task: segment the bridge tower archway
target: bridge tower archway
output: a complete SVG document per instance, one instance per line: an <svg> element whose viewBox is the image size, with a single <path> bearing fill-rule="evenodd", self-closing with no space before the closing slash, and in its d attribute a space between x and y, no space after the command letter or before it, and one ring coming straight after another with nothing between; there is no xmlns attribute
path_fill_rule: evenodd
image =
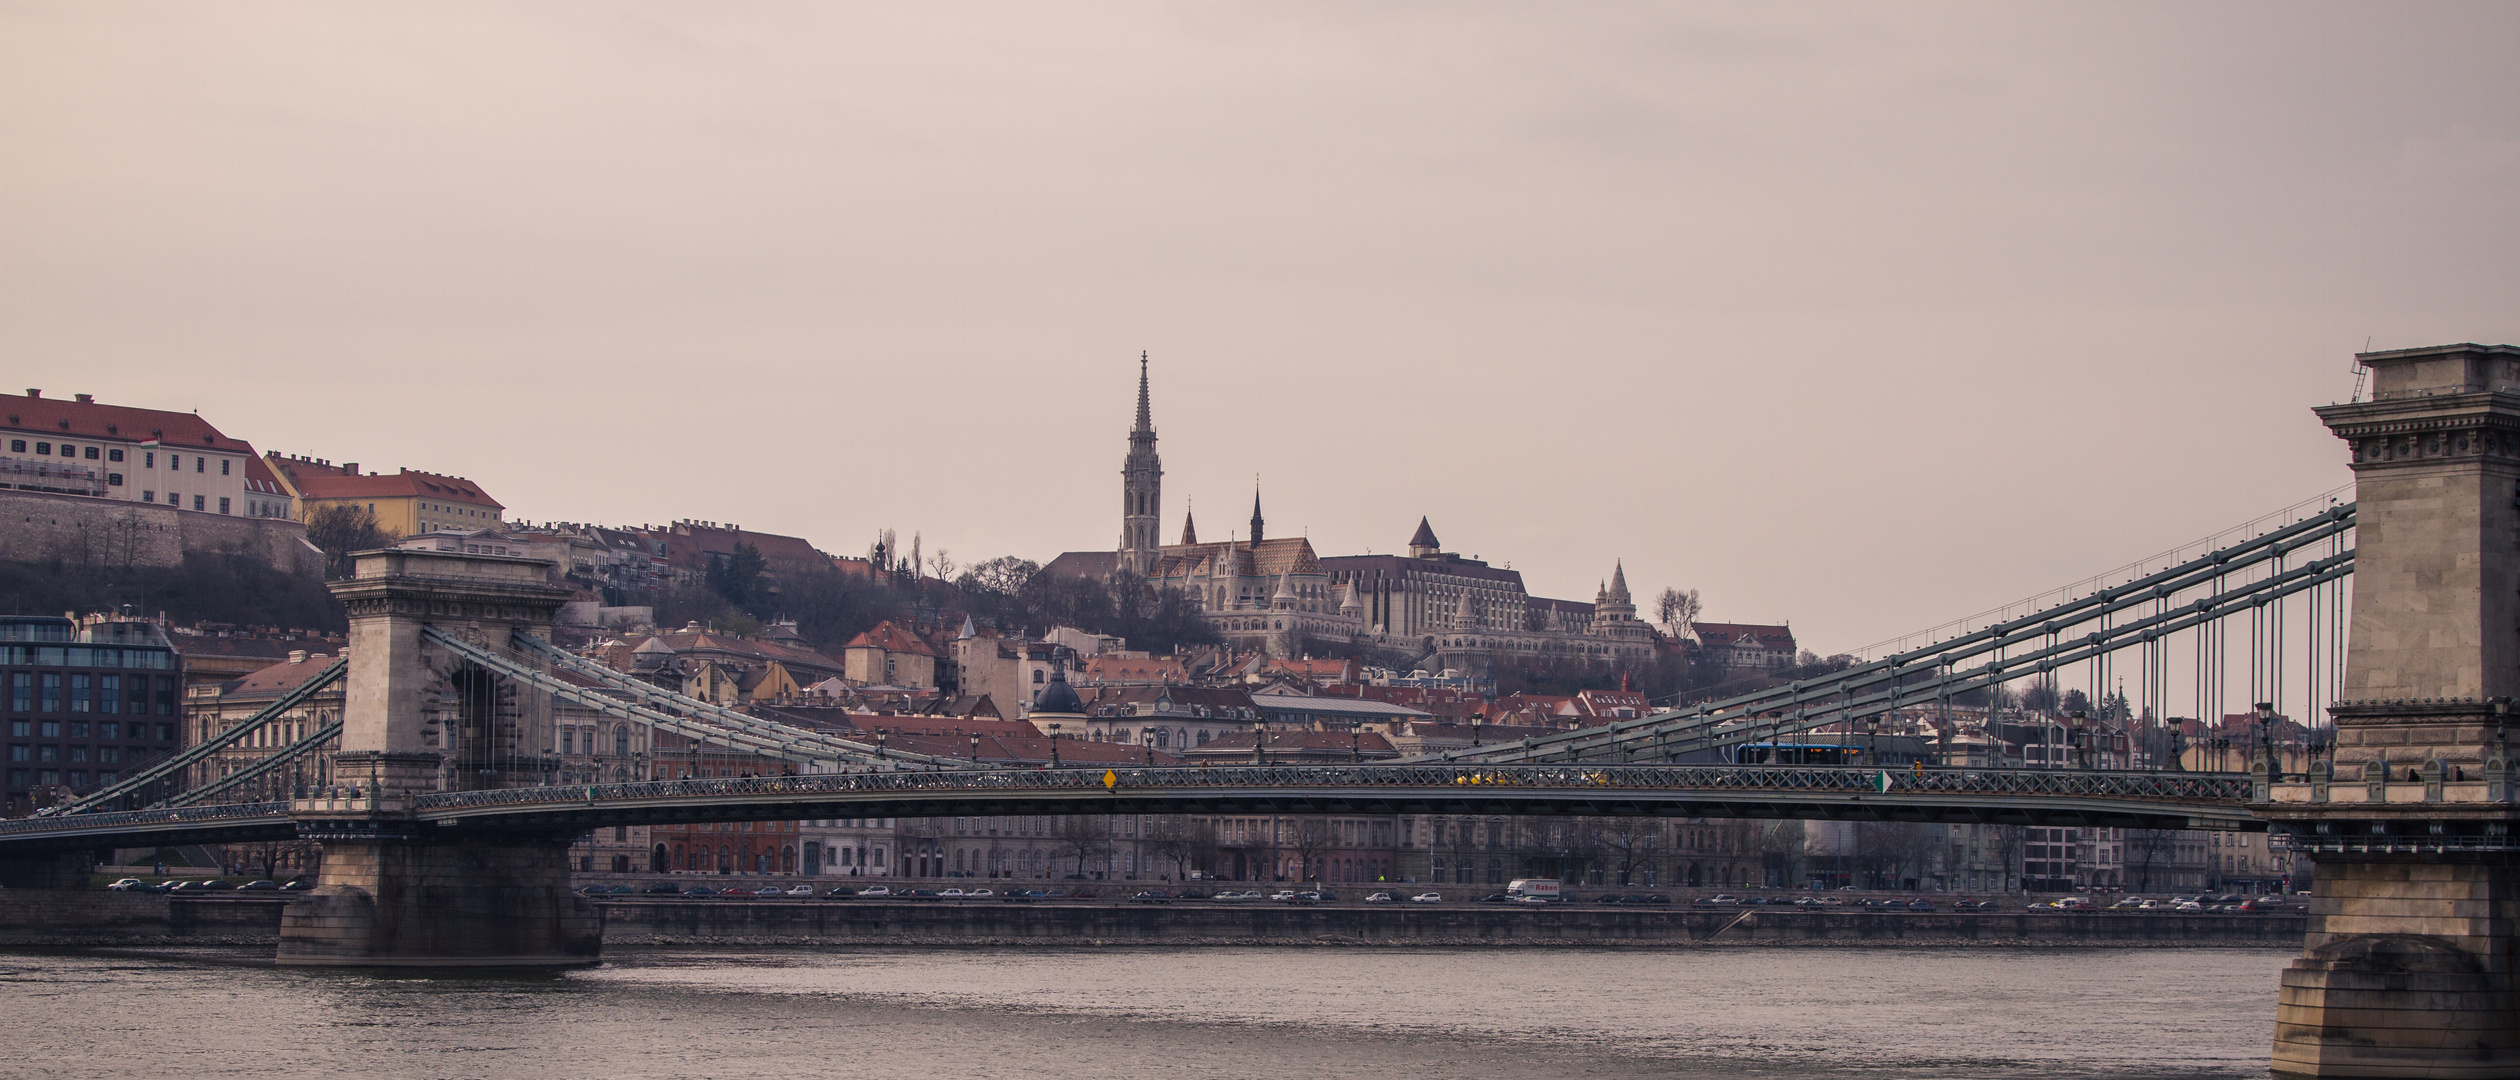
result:
<svg viewBox="0 0 2520 1080"><path fill-rule="evenodd" d="M416 816L417 797L446 790L543 783L548 717L530 714L518 687L432 642L426 631L503 650L515 631L547 636L558 607L573 591L548 583L549 564L539 560L392 548L355 554L351 576L330 586L349 611L348 666L335 780L359 788L356 798L305 799L292 807L299 836L317 839L325 848L317 888L285 909L277 961L286 966L524 966L592 963L600 951L601 923L591 904L571 893L567 854L572 835L449 832L424 827Z"/></svg>
<svg viewBox="0 0 2520 1080"><path fill-rule="evenodd" d="M2281 979L2272 1069L2278 1076L2520 1077L2520 841L2507 742L2510 704L2520 693L2520 347L2462 345L2361 354L2373 377L2371 399L2320 408L2318 416L2348 445L2356 484L2356 568L2343 697L2330 710L2337 729L2332 764L2288 783L2257 757L2257 813L2315 865L2314 900L2305 951Z"/></svg>

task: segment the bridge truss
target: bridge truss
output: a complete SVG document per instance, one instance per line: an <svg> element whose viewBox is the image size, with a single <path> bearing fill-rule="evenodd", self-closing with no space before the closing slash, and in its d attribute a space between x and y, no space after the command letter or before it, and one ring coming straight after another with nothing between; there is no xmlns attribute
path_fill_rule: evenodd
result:
<svg viewBox="0 0 2520 1080"><path fill-rule="evenodd" d="M2114 586L1920 648L1904 651L1819 678L1595 727L1414 759L1468 762L1605 762L1668 761L1822 728L1854 724L1904 708L1949 703L1959 695L2137 648L2156 649L2174 634L2195 630L2213 631L2225 619L2262 616L2276 601L2343 579L2353 571L2354 552L2344 541L2355 525L2355 504L2344 503L2292 524Z"/></svg>

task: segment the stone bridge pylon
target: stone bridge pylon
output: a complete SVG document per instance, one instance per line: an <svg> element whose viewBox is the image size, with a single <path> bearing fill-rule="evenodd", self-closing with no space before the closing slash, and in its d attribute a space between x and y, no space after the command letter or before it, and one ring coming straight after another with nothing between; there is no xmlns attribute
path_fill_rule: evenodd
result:
<svg viewBox="0 0 2520 1080"><path fill-rule="evenodd" d="M285 911L277 960L284 965L381 966L541 966L591 963L600 951L600 920L591 905L570 893L566 835L494 835L422 825L411 812L417 797L435 792L540 783L549 722L492 673L425 642L423 628L498 646L517 629L547 636L556 610L572 593L547 583L547 564L537 560L394 549L357 554L352 575L331 587L349 610L348 668L336 786L292 805L300 836L320 841L324 850L318 887Z"/></svg>
<svg viewBox="0 0 2520 1080"><path fill-rule="evenodd" d="M2520 873L2515 873L2514 825L2520 823L2507 730L2520 689L2520 347L2457 345L2362 355L2374 378L2371 399L2317 410L2321 418L2350 448L2357 489L2357 555L2345 691L2331 712L2337 729L2333 764L2315 763L2307 776L2272 784L2256 811L2317 867L2306 952L2282 977L2272 1066L2278 1076L2520 1078Z"/></svg>

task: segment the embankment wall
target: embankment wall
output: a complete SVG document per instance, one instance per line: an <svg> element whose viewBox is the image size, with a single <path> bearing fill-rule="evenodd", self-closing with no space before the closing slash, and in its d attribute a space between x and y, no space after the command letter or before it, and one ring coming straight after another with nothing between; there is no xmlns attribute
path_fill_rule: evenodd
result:
<svg viewBox="0 0 2520 1080"><path fill-rule="evenodd" d="M196 899L160 894L97 891L16 889L0 894L0 946L277 945L282 909L289 897Z"/></svg>
<svg viewBox="0 0 2520 1080"><path fill-rule="evenodd" d="M285 573L300 574L321 573L323 555L305 541L304 524L293 520L216 514L127 501L0 489L0 560L42 562L56 558L81 565L163 567L180 566L186 553L231 553L253 558Z"/></svg>
<svg viewBox="0 0 2520 1080"><path fill-rule="evenodd" d="M2299 948L2306 917L2286 914L1886 913L1678 909L1361 906L1026 904L764 901L617 901L603 903L606 945L947 944L1002 945L1147 944L1176 945L1347 944L1462 946L1489 945L2231 946Z"/></svg>

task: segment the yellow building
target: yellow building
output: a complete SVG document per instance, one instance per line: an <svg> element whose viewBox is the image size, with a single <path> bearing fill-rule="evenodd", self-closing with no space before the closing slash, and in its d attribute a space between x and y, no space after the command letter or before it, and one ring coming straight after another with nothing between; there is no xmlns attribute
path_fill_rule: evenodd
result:
<svg viewBox="0 0 2520 1080"><path fill-rule="evenodd" d="M392 474L362 473L355 462L336 466L326 461L269 453L264 458L293 500L294 516L303 521L316 508L338 504L358 506L372 513L380 531L397 538L435 530L498 528L503 522L504 506L467 479L404 469Z"/></svg>

